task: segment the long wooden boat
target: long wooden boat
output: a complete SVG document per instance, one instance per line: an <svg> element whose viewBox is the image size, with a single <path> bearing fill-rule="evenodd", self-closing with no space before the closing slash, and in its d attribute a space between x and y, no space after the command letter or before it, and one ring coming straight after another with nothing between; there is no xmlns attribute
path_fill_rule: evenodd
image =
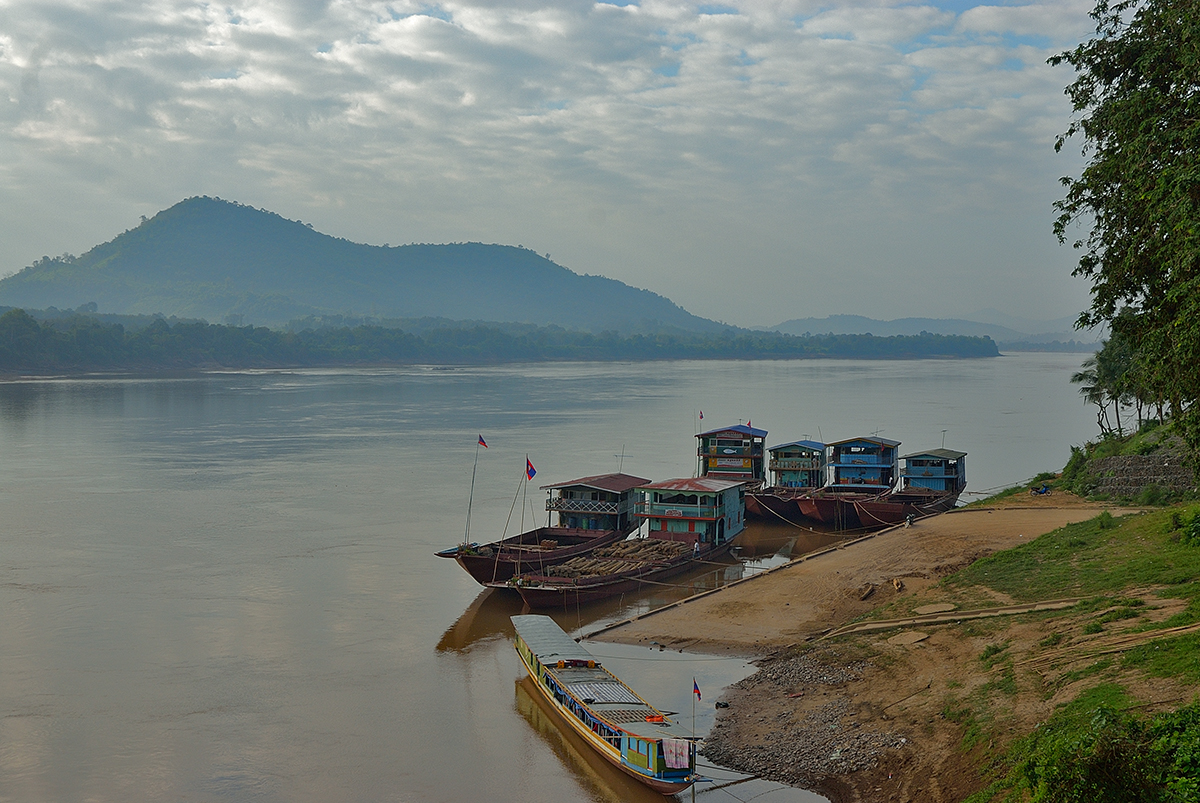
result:
<svg viewBox="0 0 1200 803"><path fill-rule="evenodd" d="M599 755L619 769L658 792L669 795L686 789L695 782L696 743L693 736L665 713L650 704L605 668L594 656L568 636L550 617L538 615L518 615L510 617L516 631L516 650L537 690L569 726L581 736Z"/></svg>
<svg viewBox="0 0 1200 803"><path fill-rule="evenodd" d="M860 520L864 526L890 526L902 523L910 516L917 519L954 509L960 494L956 491L939 491L911 487L903 491L897 491L875 499L856 500L854 504Z"/></svg>
<svg viewBox="0 0 1200 803"><path fill-rule="evenodd" d="M478 582L483 585L506 582L515 575L523 572L538 571L589 553L596 549L622 541L638 528L634 524L623 528L612 530L592 530L562 527L542 527L487 544L461 544L434 553L439 557L453 559Z"/></svg>
<svg viewBox="0 0 1200 803"><path fill-rule="evenodd" d="M726 541L716 545L701 544L699 549L687 542L655 538L644 538L631 540L596 550L586 557L572 559L541 572L516 575L504 585L516 589L532 609L556 608L565 609L624 593L638 590L672 576L683 573L728 552L732 542Z"/></svg>

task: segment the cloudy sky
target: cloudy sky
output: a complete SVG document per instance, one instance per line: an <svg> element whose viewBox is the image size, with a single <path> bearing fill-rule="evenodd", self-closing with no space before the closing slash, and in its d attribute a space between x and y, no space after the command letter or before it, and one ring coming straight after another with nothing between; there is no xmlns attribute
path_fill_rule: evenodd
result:
<svg viewBox="0 0 1200 803"><path fill-rule="evenodd" d="M0 275L10 274L45 254L80 253L185 197L208 194L268 209L335 235L370 244L472 241L522 244L579 273L601 274L662 293L698 314L741 325L774 324L789 318L848 312L883 317L964 315L988 307L1035 319L1074 315L1087 302L1087 285L1069 274L1075 258L1050 232L1059 177L1079 171L1078 148L1055 155L1053 138L1066 127L1071 111L1061 91L1074 75L1045 61L1091 34L1090 2L872 2L741 0L712 5L656 0L453 0L441 3L296 0L243 0L212 4L167 0L0 0L0 240Z"/></svg>

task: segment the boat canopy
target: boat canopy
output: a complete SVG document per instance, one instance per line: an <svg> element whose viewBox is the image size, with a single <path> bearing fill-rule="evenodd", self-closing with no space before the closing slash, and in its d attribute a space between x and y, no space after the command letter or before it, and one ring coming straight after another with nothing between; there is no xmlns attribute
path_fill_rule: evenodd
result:
<svg viewBox="0 0 1200 803"><path fill-rule="evenodd" d="M539 615L513 615L511 620L518 634L541 663L545 665L553 665L559 661L595 661L594 656L571 638L549 616Z"/></svg>
<svg viewBox="0 0 1200 803"><path fill-rule="evenodd" d="M614 493L623 493L648 483L651 480L621 473L608 474L591 476L564 482L541 486L541 490L551 490L579 486Z"/></svg>

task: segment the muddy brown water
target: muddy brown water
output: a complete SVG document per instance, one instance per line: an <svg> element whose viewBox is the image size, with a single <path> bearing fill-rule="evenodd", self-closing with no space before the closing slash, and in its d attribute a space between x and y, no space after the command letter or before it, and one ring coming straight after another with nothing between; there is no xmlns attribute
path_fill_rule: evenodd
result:
<svg viewBox="0 0 1200 803"><path fill-rule="evenodd" d="M519 597L481 590L458 566L431 553L461 540L477 434L491 446L479 456L471 539L489 541L545 518L541 491L521 487L526 454L538 470L534 485L618 469L655 479L692 475L698 410L714 425L750 419L777 443L802 437L848 437L877 430L916 449L941 445L969 451L968 478L978 488L1063 465L1068 446L1090 435L1089 416L1066 379L1080 360L1074 355L1021 355L986 361L904 363L848 362L577 364L485 368L231 373L167 379L97 377L0 383L0 800L385 801L541 801L658 799L592 759L523 688L508 617L519 610ZM590 645L608 666L651 700L690 721L693 676L703 691L694 726L706 733L720 689L753 670L744 661L618 645ZM757 525L744 536L740 556L667 586L554 616L567 630L595 627L817 548L830 538L784 525ZM820 799L803 792L752 780L729 790L777 803ZM706 784L697 799L735 799ZM739 777L711 767L705 771L726 781Z"/></svg>

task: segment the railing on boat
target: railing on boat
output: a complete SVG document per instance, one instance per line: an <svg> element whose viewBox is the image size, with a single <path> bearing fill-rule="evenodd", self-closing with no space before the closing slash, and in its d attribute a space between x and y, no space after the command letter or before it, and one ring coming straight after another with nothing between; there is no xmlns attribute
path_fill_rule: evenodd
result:
<svg viewBox="0 0 1200 803"><path fill-rule="evenodd" d="M715 519L724 516L723 506L712 506L690 505L675 503L650 503L640 502L637 506L638 514L642 516L669 518L692 518Z"/></svg>
<svg viewBox="0 0 1200 803"><path fill-rule="evenodd" d="M546 501L546 510L551 511L611 514L618 514L620 510L619 503L611 502L553 497Z"/></svg>

